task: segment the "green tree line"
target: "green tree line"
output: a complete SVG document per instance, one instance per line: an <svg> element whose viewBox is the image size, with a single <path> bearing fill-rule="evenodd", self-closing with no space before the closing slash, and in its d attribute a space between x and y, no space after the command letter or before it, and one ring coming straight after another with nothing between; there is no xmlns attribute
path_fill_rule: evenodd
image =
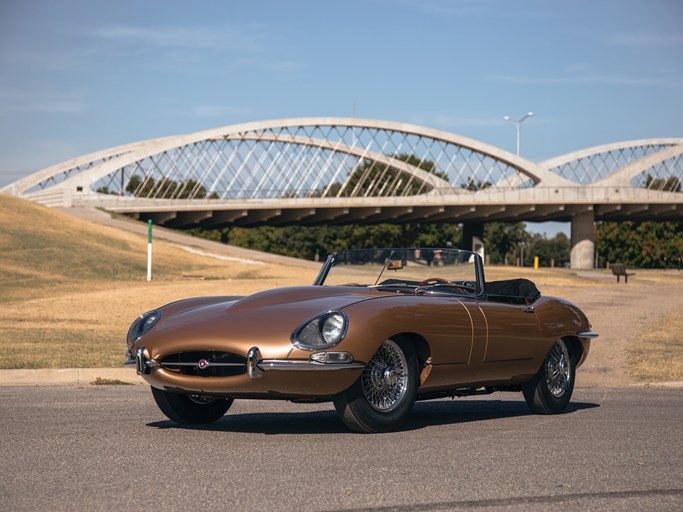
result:
<svg viewBox="0 0 683 512"><path fill-rule="evenodd" d="M462 247L462 229L458 224L410 223L401 225L391 224L303 227L303 226L242 228L234 227L213 230L193 229L194 235L233 245L278 254L308 259L323 258L332 251L356 248L381 247ZM631 267L648 268L679 267L683 253L683 222L598 222L595 229L595 245L600 265L619 262ZM485 225L483 241L490 264L517 264L524 255L523 265L531 266L536 255L541 266L566 266L570 258L570 240L562 231L552 237L542 234L527 232L524 222L510 223L492 222Z"/></svg>
<svg viewBox="0 0 683 512"><path fill-rule="evenodd" d="M681 268L683 253L683 221L673 222L655 222L651 221L637 222L600 222L596 224L595 247L601 264L606 263L623 263L629 267L650 268L677 267Z"/></svg>
<svg viewBox="0 0 683 512"><path fill-rule="evenodd" d="M193 235L233 245L278 254L308 259L324 258L328 253L338 250L373 247L462 247L462 228L457 224L409 223L400 225L392 224L332 226L303 227L299 226L245 228L233 227L211 230L193 229ZM484 243L491 263L516 263L521 256L521 247L523 243L525 264L532 264L534 256L539 256L541 266L550 266L552 262L559 267L569 261L569 241L566 235L559 233L552 238L539 234L530 234L526 232L524 223L496 223L487 223L485 228Z"/></svg>

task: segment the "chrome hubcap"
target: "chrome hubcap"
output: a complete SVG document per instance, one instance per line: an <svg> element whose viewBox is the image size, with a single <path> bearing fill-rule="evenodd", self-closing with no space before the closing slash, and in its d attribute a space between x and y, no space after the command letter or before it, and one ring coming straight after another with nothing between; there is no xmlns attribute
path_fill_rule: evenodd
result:
<svg viewBox="0 0 683 512"><path fill-rule="evenodd" d="M408 380L407 371L407 361L399 346L391 340L386 340L367 365L361 377L361 384L364 395L370 405L378 411L387 412L397 407L406 393Z"/></svg>
<svg viewBox="0 0 683 512"><path fill-rule="evenodd" d="M545 376L549 391L555 397L560 397L566 392L570 382L571 374L570 362L568 350L563 341L557 341L551 349L546 359L545 366Z"/></svg>

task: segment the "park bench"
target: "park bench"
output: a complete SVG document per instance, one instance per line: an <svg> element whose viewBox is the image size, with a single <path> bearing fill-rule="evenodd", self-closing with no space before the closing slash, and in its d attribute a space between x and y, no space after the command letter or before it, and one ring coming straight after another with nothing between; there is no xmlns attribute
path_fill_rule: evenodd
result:
<svg viewBox="0 0 683 512"><path fill-rule="evenodd" d="M633 273L628 273L625 268L624 264L620 263L615 263L610 266L612 272L617 278L617 282L620 283L620 276L625 276L625 283L628 283L628 276L636 275Z"/></svg>

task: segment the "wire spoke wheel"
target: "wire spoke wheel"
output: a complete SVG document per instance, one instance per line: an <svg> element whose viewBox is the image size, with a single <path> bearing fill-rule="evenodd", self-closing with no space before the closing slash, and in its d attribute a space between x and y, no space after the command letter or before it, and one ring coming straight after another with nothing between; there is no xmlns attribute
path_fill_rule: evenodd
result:
<svg viewBox="0 0 683 512"><path fill-rule="evenodd" d="M370 433L391 431L397 428L409 415L416 399L419 385L419 364L415 347L408 338L398 337L382 341L375 353L367 363L362 373L352 386L334 397L334 405L343 422L353 431Z"/></svg>
<svg viewBox="0 0 683 512"><path fill-rule="evenodd" d="M534 377L522 385L522 390L526 401L532 411L538 414L558 414L565 410L571 398L574 386L576 362L578 357L578 353L575 347L569 340L558 339L550 348L540 368Z"/></svg>
<svg viewBox="0 0 683 512"><path fill-rule="evenodd" d="M408 365L405 355L397 344L391 340L386 340L368 364L361 377L362 390L368 402L374 409L384 412L391 411L399 405L406 392L408 383L407 369Z"/></svg>
<svg viewBox="0 0 683 512"><path fill-rule="evenodd" d="M569 353L565 344L560 342L556 342L548 353L545 363L545 377L550 393L556 397L561 397L567 390L569 384L571 368L569 358Z"/></svg>

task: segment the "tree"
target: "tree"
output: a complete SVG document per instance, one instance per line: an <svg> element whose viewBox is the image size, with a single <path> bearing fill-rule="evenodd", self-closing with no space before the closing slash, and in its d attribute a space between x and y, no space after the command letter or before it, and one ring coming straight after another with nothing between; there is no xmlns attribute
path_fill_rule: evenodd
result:
<svg viewBox="0 0 683 512"><path fill-rule="evenodd" d="M308 259L313 259L317 256L324 257L332 251L373 247L444 247L456 244L461 237L461 228L455 224L424 224L410 223L400 225L392 224L331 226L301 227L300 226L243 228L234 227L217 230L193 229L192 233L197 236L230 244L262 251Z"/></svg>
<svg viewBox="0 0 683 512"><path fill-rule="evenodd" d="M595 247L601 261L613 263L619 262L632 267L653 268L677 265L683 255L683 221L673 222L656 222L652 221L638 222L628 221L624 222L600 222L596 224Z"/></svg>
<svg viewBox="0 0 683 512"><path fill-rule="evenodd" d="M375 197L396 195L400 192L405 195L414 195L428 190L422 181L407 173L393 167L373 161L365 161L352 172L343 188L341 188L340 195L346 197L371 196ZM444 179L448 178L445 174L435 171L436 164L428 160L422 160L411 154L399 154L392 158L403 161L411 165L422 169L433 175Z"/></svg>
<svg viewBox="0 0 683 512"><path fill-rule="evenodd" d="M559 232L552 238L548 238L544 235L536 234L532 235L528 252L529 258L533 258L534 256L538 256L540 266L551 266L552 263L556 266L562 266L570 260L570 240L564 233Z"/></svg>
<svg viewBox="0 0 683 512"><path fill-rule="evenodd" d="M513 223L493 222L485 224L484 233L484 245L492 263L513 263L520 253L519 249L522 243L529 244L531 237L526 231L526 225L522 222Z"/></svg>
<svg viewBox="0 0 683 512"><path fill-rule="evenodd" d="M215 193L208 194L208 192L204 185L191 178L179 183L174 180L167 178L163 178L159 181L155 181L153 177L147 176L144 180L136 174L130 178L125 188L125 191L137 197L148 197L166 199L186 199L190 198L207 199L214 199L218 197Z"/></svg>
<svg viewBox="0 0 683 512"><path fill-rule="evenodd" d="M655 178L648 174L647 173L645 188L656 190L672 192L681 192L681 182L679 178L675 176L670 176L667 178Z"/></svg>

